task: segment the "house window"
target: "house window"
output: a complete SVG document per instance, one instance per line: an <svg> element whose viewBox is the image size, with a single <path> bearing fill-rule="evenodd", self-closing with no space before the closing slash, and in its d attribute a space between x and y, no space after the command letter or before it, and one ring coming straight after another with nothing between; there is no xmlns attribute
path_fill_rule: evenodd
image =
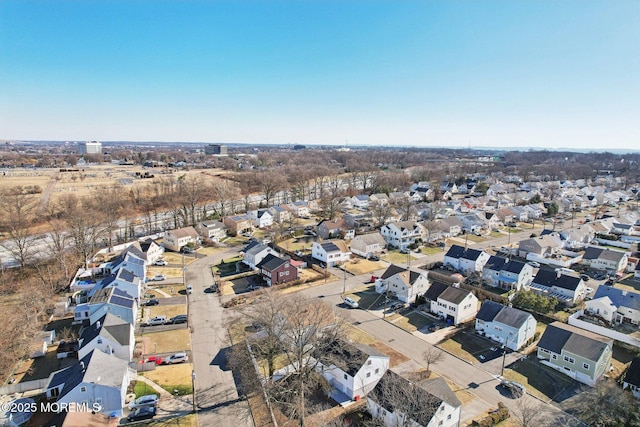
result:
<svg viewBox="0 0 640 427"><path fill-rule="evenodd" d="M583 363L582 367L584 368L582 369L588 370L590 369L590 365L587 363Z"/></svg>
<svg viewBox="0 0 640 427"><path fill-rule="evenodd" d="M379 372L379 368L376 368L375 371L376 374L380 373Z"/></svg>
<svg viewBox="0 0 640 427"><path fill-rule="evenodd" d="M367 372L366 376L368 379L371 375L371 372Z"/></svg>
<svg viewBox="0 0 640 427"><path fill-rule="evenodd" d="M82 386L81 388L80 386L80 391L84 393L85 391L86 393L86 387Z"/></svg>
<svg viewBox="0 0 640 427"><path fill-rule="evenodd" d="M372 363L371 359L370 361L369 359L367 362L367 365L371 365Z"/></svg>
<svg viewBox="0 0 640 427"><path fill-rule="evenodd" d="M552 357L553 360L557 360L557 355L555 354L553 354Z"/></svg>
<svg viewBox="0 0 640 427"><path fill-rule="evenodd" d="M97 344L102 344L102 338L99 337L97 340Z"/></svg>
<svg viewBox="0 0 640 427"><path fill-rule="evenodd" d="M52 388L49 393L51 397L58 397L60 394L60 389L56 388Z"/></svg>
<svg viewBox="0 0 640 427"><path fill-rule="evenodd" d="M453 417L452 416L450 413L447 417L448 421L449 420Z"/></svg>
<svg viewBox="0 0 640 427"><path fill-rule="evenodd" d="M348 378L347 374L344 374L344 380L347 380Z"/></svg>
<svg viewBox="0 0 640 427"><path fill-rule="evenodd" d="M564 357L563 355L563 360L566 362L568 362L572 364L574 364L575 360L572 358L565 355Z"/></svg>

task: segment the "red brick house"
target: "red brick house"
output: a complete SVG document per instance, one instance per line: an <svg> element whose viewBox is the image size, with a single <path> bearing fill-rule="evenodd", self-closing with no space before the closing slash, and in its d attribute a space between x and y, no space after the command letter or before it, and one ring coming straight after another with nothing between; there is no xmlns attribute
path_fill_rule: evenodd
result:
<svg viewBox="0 0 640 427"><path fill-rule="evenodd" d="M282 259L272 254L268 254L257 266L263 279L264 279L268 286L276 285L292 281L298 279L298 271L296 267L294 267L288 259Z"/></svg>

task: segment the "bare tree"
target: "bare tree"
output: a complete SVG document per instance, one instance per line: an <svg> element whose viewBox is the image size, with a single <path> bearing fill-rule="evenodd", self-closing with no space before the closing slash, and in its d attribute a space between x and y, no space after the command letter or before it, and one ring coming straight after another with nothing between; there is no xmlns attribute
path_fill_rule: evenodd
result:
<svg viewBox="0 0 640 427"><path fill-rule="evenodd" d="M5 240L0 241L0 245L6 249L21 266L26 266L32 259L35 250L34 243L38 239L34 232L33 227L34 215L37 204L32 195L27 194L22 187L15 187L15 188L3 191L0 195L2 202L0 205L0 226L4 231L8 238Z"/></svg>
<svg viewBox="0 0 640 427"><path fill-rule="evenodd" d="M577 415L580 420L594 427L616 427L620 426L631 427L635 427L640 426L640 409L631 394L623 390L613 381L601 381L594 387L589 389L582 394L580 399L571 407L571 412Z"/></svg>
<svg viewBox="0 0 640 427"><path fill-rule="evenodd" d="M523 395L516 403L511 410L511 414L521 427L531 427L539 424L544 414L543 406L534 398L528 395Z"/></svg>
<svg viewBox="0 0 640 427"><path fill-rule="evenodd" d="M431 370L430 369L430 365L440 360L443 356L443 351L432 345L429 345L426 350L422 354L422 358L426 365L427 371Z"/></svg>

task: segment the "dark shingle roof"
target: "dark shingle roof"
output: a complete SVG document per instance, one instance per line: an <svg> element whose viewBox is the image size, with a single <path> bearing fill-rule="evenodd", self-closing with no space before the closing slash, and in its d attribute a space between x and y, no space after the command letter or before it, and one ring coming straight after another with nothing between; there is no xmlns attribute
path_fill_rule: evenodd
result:
<svg viewBox="0 0 640 427"><path fill-rule="evenodd" d="M610 349L614 340L559 322L555 322L548 326L538 344L538 348L543 348L560 355L563 350L592 361L597 361L608 346Z"/></svg>
<svg viewBox="0 0 640 427"><path fill-rule="evenodd" d="M437 299L449 286L446 284L439 282L432 282L431 285L425 294L425 298L428 300L437 300Z"/></svg>
<svg viewBox="0 0 640 427"><path fill-rule="evenodd" d="M385 280L399 273L406 271L406 269L402 267L398 266L394 264L391 264L380 277L380 279Z"/></svg>
<svg viewBox="0 0 640 427"><path fill-rule="evenodd" d="M503 305L494 302L489 300L485 300L480 309L476 315L476 319L477 319L489 322L493 321L495 317L504 307Z"/></svg>
<svg viewBox="0 0 640 427"><path fill-rule="evenodd" d="M527 320L532 315L523 311L510 307L504 306L494 319L494 321L509 326L519 329Z"/></svg>
<svg viewBox="0 0 640 427"><path fill-rule="evenodd" d="M259 268L263 268L267 270L271 271L279 267L289 261L269 253L256 267Z"/></svg>
<svg viewBox="0 0 640 427"><path fill-rule="evenodd" d="M640 386L640 357L635 356L632 361L628 369L625 377L624 382L637 386Z"/></svg>
<svg viewBox="0 0 640 427"><path fill-rule="evenodd" d="M503 267L508 261L508 260L502 257L496 256L490 256L489 260L487 262L484 267L484 268L496 271L501 271Z"/></svg>
<svg viewBox="0 0 640 427"><path fill-rule="evenodd" d="M478 259L482 253L482 251L475 249L467 248L466 250L463 246L453 245L449 250L446 255L447 257L456 258L460 258L474 261Z"/></svg>
<svg viewBox="0 0 640 427"><path fill-rule="evenodd" d="M523 262L514 260L510 260L503 268L503 270L509 272L519 274L522 270L526 264Z"/></svg>
<svg viewBox="0 0 640 427"><path fill-rule="evenodd" d="M323 249L324 251L328 253L331 252L340 252L340 249L334 243L330 242L323 242L325 243L320 243L320 245Z"/></svg>
<svg viewBox="0 0 640 427"><path fill-rule="evenodd" d="M533 280L533 283L539 284L547 287L551 287L556 286L568 290L575 291L582 280L578 277L556 273L555 271L540 269Z"/></svg>

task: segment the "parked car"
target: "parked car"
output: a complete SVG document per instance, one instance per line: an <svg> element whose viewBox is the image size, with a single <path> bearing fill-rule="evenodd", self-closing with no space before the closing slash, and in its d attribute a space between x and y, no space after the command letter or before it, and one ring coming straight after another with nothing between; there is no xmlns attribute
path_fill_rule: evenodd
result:
<svg viewBox="0 0 640 427"><path fill-rule="evenodd" d="M404 308L405 306L404 304L400 302L395 302L397 303L393 303L389 306L389 310L392 311L398 310Z"/></svg>
<svg viewBox="0 0 640 427"><path fill-rule="evenodd" d="M591 294L593 292L593 288L589 287L586 288L586 293L589 294Z"/></svg>
<svg viewBox="0 0 640 427"><path fill-rule="evenodd" d="M405 248L402 248L398 251L402 254L409 254L409 249Z"/></svg>
<svg viewBox="0 0 640 427"><path fill-rule="evenodd" d="M369 257L369 260L374 261L380 261L380 257L376 255L373 255Z"/></svg>
<svg viewBox="0 0 640 427"><path fill-rule="evenodd" d="M165 359L165 363L168 364L174 364L186 362L188 359L187 355L185 352L181 352L172 355Z"/></svg>
<svg viewBox="0 0 640 427"><path fill-rule="evenodd" d="M181 252L185 254L191 254L195 252L196 251L192 248L188 246L184 246L180 249L180 253Z"/></svg>
<svg viewBox="0 0 640 427"><path fill-rule="evenodd" d="M164 325L167 321L166 316L155 316L147 322L147 325L151 326Z"/></svg>
<svg viewBox="0 0 640 427"><path fill-rule="evenodd" d="M188 319L187 315L183 314L184 315L178 315L170 319L170 323L174 324L185 323L186 323Z"/></svg>
<svg viewBox="0 0 640 427"><path fill-rule="evenodd" d="M163 362L163 360L161 356L150 356L144 361L147 362L153 362L157 365L161 365Z"/></svg>
<svg viewBox="0 0 640 427"><path fill-rule="evenodd" d="M158 403L159 397L157 394L152 394L148 395L145 395L138 398L129 403L128 407L132 410L140 407L147 406L154 406Z"/></svg>
<svg viewBox="0 0 640 427"><path fill-rule="evenodd" d="M153 418L156 414L157 410L155 406L145 406L137 408L133 411L127 416L127 420L130 422L144 420Z"/></svg>
<svg viewBox="0 0 640 427"><path fill-rule="evenodd" d="M154 281L162 281L166 279L166 276L163 274L158 274L151 279Z"/></svg>
<svg viewBox="0 0 640 427"><path fill-rule="evenodd" d="M349 307L352 308L358 308L359 306L358 302L354 300L354 299L350 297L346 297L344 300L344 304Z"/></svg>
<svg viewBox="0 0 640 427"><path fill-rule="evenodd" d="M435 323L433 324L432 324L428 327L428 331L433 332L437 331L437 330L441 329L441 326L439 324Z"/></svg>
<svg viewBox="0 0 640 427"><path fill-rule="evenodd" d="M153 264L156 266L164 266L168 265L168 263L167 261L162 259L157 259Z"/></svg>
<svg viewBox="0 0 640 427"><path fill-rule="evenodd" d="M529 261L531 262L526 263L535 268L540 268L540 263L533 261Z"/></svg>
<svg viewBox="0 0 640 427"><path fill-rule="evenodd" d="M147 306L152 306L159 305L159 300L157 299L150 299L144 304Z"/></svg>
<svg viewBox="0 0 640 427"><path fill-rule="evenodd" d="M524 395L526 391L525 387L517 382L505 380L501 380L501 386L510 391L512 395L514 398L518 398Z"/></svg>

